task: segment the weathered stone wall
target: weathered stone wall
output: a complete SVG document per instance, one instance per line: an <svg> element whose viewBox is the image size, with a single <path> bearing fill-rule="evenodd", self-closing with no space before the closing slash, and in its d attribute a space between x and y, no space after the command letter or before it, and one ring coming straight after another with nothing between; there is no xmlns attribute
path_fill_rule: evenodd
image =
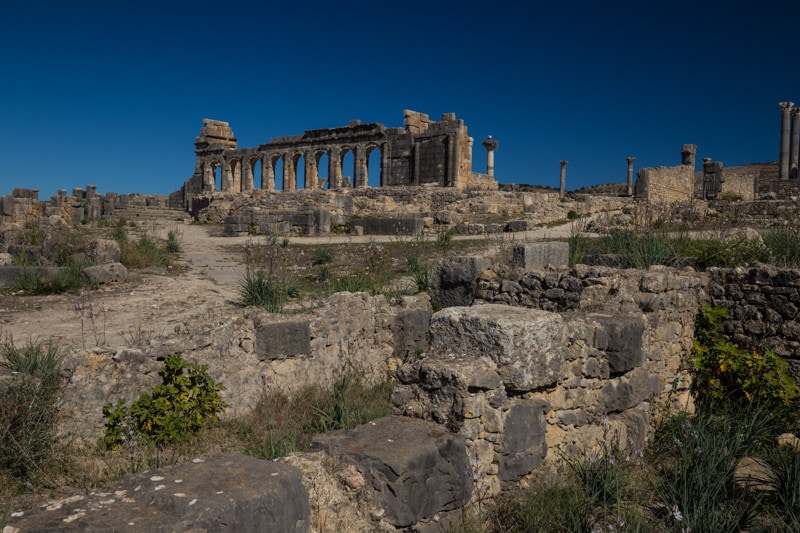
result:
<svg viewBox="0 0 800 533"><path fill-rule="evenodd" d="M690 201L694 194L694 168L689 165L678 165L680 166L668 167L643 168L638 171L635 192L635 197L652 203Z"/></svg>
<svg viewBox="0 0 800 533"><path fill-rule="evenodd" d="M327 385L349 370L362 372L370 380L380 380L402 363L403 359L425 348L430 304L428 296L405 297L391 306L384 296L370 296L365 293L337 293L326 300L323 305L303 314L291 315L276 315L253 309L226 312L227 316L214 319L203 318L175 325L174 333L153 339L143 348L123 348L110 353L101 348L78 351L65 362L65 372L70 376L62 410L61 432L92 440L103 432L101 405L119 398L134 399L160 381L157 373L162 364L157 360L172 353L182 353L186 359L208 365L210 375L225 385L223 399L230 405L226 413L233 414L244 412L256 404L265 388L277 387L289 394L307 385Z"/></svg>
<svg viewBox="0 0 800 533"><path fill-rule="evenodd" d="M746 268L724 269L709 269L710 278L709 291L711 305L728 307L728 317L725 322L724 331L739 345L748 349L761 351L768 348L788 360L790 370L800 384L800 304L800 271L792 269L780 269L766 265L758 264Z"/></svg>
<svg viewBox="0 0 800 533"><path fill-rule="evenodd" d="M464 289L474 291L471 307L447 307L431 317L431 348L422 360L402 366L394 397L396 413L443 423L465 437L477 484L474 498L490 496L521 479L554 469L562 458L598 448L600 439L613 436L632 453L642 449L662 405L687 408L689 379L681 365L691 350L696 311L705 298L706 276L699 273L657 267L645 272L579 265L573 269L500 275L508 269L493 269L467 259L450 263L449 272L437 272L433 296L441 305L464 300Z"/></svg>
<svg viewBox="0 0 800 533"><path fill-rule="evenodd" d="M755 191L756 185L756 176L752 174L737 174L729 175L725 174L725 180L721 186L721 197L730 196L738 196L744 201L753 201L756 197Z"/></svg>

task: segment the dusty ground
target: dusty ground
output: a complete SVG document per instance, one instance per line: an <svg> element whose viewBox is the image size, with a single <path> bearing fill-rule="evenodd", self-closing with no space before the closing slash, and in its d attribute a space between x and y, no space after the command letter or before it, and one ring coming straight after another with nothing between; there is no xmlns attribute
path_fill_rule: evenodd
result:
<svg viewBox="0 0 800 533"><path fill-rule="evenodd" d="M27 296L0 295L0 339L10 335L18 343L30 338L53 339L77 348L106 344L112 347L124 346L140 333L149 336L171 333L176 325L192 318L225 315L236 305L238 282L246 270L240 258L231 254L231 245L252 241L253 237L224 237L216 226L174 224L180 237L182 266L179 273L138 271L129 273L127 282L102 287L98 290L85 292L81 295ZM498 241L487 241L487 248L547 238L561 238L569 236L572 226L568 224L553 228L544 228L516 234L503 234ZM292 243L327 244L366 242L397 242L398 236L325 236L321 237L292 237ZM485 239L472 236L454 239ZM83 321L78 308L83 305Z"/></svg>

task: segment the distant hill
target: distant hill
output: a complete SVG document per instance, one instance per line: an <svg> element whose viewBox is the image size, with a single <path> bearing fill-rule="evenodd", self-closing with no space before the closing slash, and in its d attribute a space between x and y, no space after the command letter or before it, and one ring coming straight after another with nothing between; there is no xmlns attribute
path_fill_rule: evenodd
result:
<svg viewBox="0 0 800 533"><path fill-rule="evenodd" d="M593 185L584 187L571 192L574 194L584 194L608 196L624 196L627 192L627 182L621 182L619 183L612 183Z"/></svg>

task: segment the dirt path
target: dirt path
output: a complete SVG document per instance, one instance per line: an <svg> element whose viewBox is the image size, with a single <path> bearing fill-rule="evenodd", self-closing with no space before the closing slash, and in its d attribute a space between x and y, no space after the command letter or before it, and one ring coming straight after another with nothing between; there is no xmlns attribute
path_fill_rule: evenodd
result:
<svg viewBox="0 0 800 533"><path fill-rule="evenodd" d="M232 245L258 241L259 237L223 237L217 227L176 224L175 230L181 235L182 259L187 267L178 274L162 273L132 272L126 282L77 295L73 294L28 297L0 296L0 339L10 335L18 342L31 338L53 338L77 348L106 344L114 347L125 346L141 335L152 337L173 332L176 325L199 317L224 316L233 309L245 267L229 250ZM487 240L489 248L550 238L563 238L570 235L572 224L498 236L498 241ZM306 244L331 244L369 242L397 242L397 236L349 236L333 235L318 237L291 237L290 242ZM487 239L477 236L455 236L456 240Z"/></svg>

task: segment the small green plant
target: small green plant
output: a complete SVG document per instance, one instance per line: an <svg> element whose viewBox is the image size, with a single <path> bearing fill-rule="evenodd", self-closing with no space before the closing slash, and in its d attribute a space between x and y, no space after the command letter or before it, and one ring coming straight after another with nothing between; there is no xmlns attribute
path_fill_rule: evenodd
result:
<svg viewBox="0 0 800 533"><path fill-rule="evenodd" d="M722 332L723 322L727 314L727 308L703 306L697 315L692 355L692 362L694 375L693 388L696 395L702 399L755 402L760 401L779 401L785 404L798 396L800 389L789 374L784 360L768 349L762 353L746 351L727 339Z"/></svg>
<svg viewBox="0 0 800 533"><path fill-rule="evenodd" d="M770 230L764 233L762 237L765 247L768 251L770 262L780 267L785 267L796 268L800 267L800 232L795 228L782 227Z"/></svg>
<svg viewBox="0 0 800 533"><path fill-rule="evenodd" d="M225 388L207 374L207 365L185 362L180 355L166 356L165 365L159 372L163 382L153 387L151 393L144 393L128 407L123 399L118 400L117 404L107 403L103 408L106 429L102 442L109 450L123 445L133 436L142 437L161 447L199 431L209 422L217 419L226 406L219 393Z"/></svg>
<svg viewBox="0 0 800 533"><path fill-rule="evenodd" d="M180 253L181 249L180 245L178 241L177 234L174 230L168 231L167 239L165 244L165 248L167 252L171 254L175 254Z"/></svg>
<svg viewBox="0 0 800 533"><path fill-rule="evenodd" d="M567 220L571 220L570 221L574 220L579 219L581 215L577 212L574 210L569 210L567 214Z"/></svg>
<svg viewBox="0 0 800 533"><path fill-rule="evenodd" d="M451 227L438 232L437 237L435 243L437 247L443 249L447 249L451 246L454 234L455 234L455 228Z"/></svg>
<svg viewBox="0 0 800 533"><path fill-rule="evenodd" d="M73 263L65 267L63 267L54 274L46 274L36 270L30 269L23 270L14 280L12 284L12 290L16 292L20 291L28 295L35 295L58 294L75 291L79 289L82 285L80 273L82 269L82 265Z"/></svg>

